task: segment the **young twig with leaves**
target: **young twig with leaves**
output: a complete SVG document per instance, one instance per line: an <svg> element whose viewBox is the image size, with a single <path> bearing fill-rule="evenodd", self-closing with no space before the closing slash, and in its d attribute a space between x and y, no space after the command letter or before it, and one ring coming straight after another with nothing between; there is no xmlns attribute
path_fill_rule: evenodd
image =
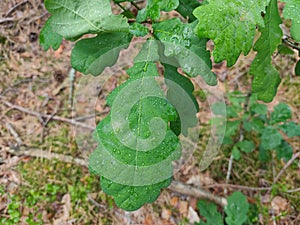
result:
<svg viewBox="0 0 300 225"><path fill-rule="evenodd" d="M115 64L121 50L127 48L134 37L145 37L145 42L139 53L135 58L133 66L126 71L130 77L127 81L116 88L106 99L111 110L107 117L99 123L94 133L94 138L98 144L97 149L90 155L89 164L90 171L101 176L101 187L108 194L113 196L117 205L126 210L136 210L146 203L153 202L158 196L161 189L170 185L172 178L172 161L179 159L181 154L180 135L188 136L190 128L196 127L197 121L196 113L200 110L193 93L194 87L191 81L193 77L201 76L208 85L217 85L217 77L211 70L210 52L206 50L206 43L210 38L214 43L214 49L212 53L215 62L226 60L228 68L234 65L242 52L246 56L252 48L257 54L250 68L250 74L254 76L251 93L257 93L258 99L269 103L273 99L280 81L279 73L272 64L272 56L281 42L282 32L279 26L282 22L278 12L277 1L273 0L244 1L238 0L211 0L200 3L196 0L189 1L183 0L147 0L145 7L133 0L128 0L138 11L136 15L123 7L124 12L118 15L113 14L109 0L45 0L45 6L51 15L40 34L40 42L46 51L51 47L57 50L63 38L75 42L71 57L71 64L74 69L85 74L100 75L106 67ZM282 145L288 146L278 137L273 144L267 141L268 137L279 129L289 131L291 124L275 125L283 119L279 114L273 113L270 125L266 126L261 138L263 151ZM295 41L300 41L300 3L296 0L286 0L283 14L286 19L292 19L291 36ZM161 11L168 12L177 10L185 19L184 22L178 18L162 20ZM236 144L235 148L250 152L253 147L253 142L244 140ZM232 216L232 206L228 205L226 210L228 224L239 224ZM157 67L158 63L165 69L161 80ZM123 0L113 0L117 5L122 6ZM211 162L217 151L211 154L207 161ZM257 31L261 35L253 46ZM160 84L162 81L167 88L166 94ZM280 153L280 157L290 157L291 154ZM278 110L285 110L286 106L280 105ZM94 37L86 38L85 34L93 34ZM258 105L255 110L264 110ZM238 150L233 152L236 159ZM177 72L179 67L183 73ZM234 202L237 194L232 197ZM240 221L245 221L243 217Z"/></svg>

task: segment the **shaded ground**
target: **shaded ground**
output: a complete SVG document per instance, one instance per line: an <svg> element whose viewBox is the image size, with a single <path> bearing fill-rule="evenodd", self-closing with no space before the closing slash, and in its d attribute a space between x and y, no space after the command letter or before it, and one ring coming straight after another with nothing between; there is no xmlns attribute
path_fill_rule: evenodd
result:
<svg viewBox="0 0 300 225"><path fill-rule="evenodd" d="M77 118L77 122L91 126L104 117L108 110L105 104L105 96L125 79L122 61L116 68L106 70L115 74L100 91L92 94L97 101L93 109L88 108L89 104L85 95L90 89L82 89L82 75L73 71L70 66L70 53L72 45L65 41L57 51L50 50L45 53L38 44L39 31L48 16L41 1L35 0L22 1L18 0L3 0L0 6L0 152L0 221L6 217L5 224L171 224L191 224L199 219L196 206L197 198L181 194L165 189L156 202L145 206L136 212L128 213L115 207L112 199L102 192L97 177L90 175L86 167L70 162L60 156L65 155L80 159L86 159L90 150L78 147L74 133L74 122L63 119ZM233 167L230 192L234 190L240 190L248 196L248 201L258 203L261 211L259 221L263 224L296 224L300 223L299 212L300 192L282 193L281 188L294 189L299 188L300 166L298 157L279 180L277 189L267 195L265 191L251 190L246 186L263 187L270 187L274 177L286 163L274 159L273 163L264 167L257 164L252 156L247 156L244 161L235 162ZM199 154L195 153L191 163L183 168L175 175L175 179L194 186L206 186L206 190L220 196L224 195L224 186L229 156L227 151L220 153L207 171L200 173L198 168ZM267 106L271 109L279 102L286 102L292 108L294 121L300 121L300 80L292 75L293 56L277 56L274 61L281 72L283 80L275 100ZM249 58L242 57L234 68L229 70L222 64L215 65L214 69L220 78L228 83L220 82L220 89L225 91L236 89L243 91L249 90L249 64L255 54L251 53ZM20 152L37 149L44 150L43 154L60 153L59 158L50 160L18 154ZM203 126L200 148L203 148L208 137L208 126L207 115L201 115ZM295 153L300 151L300 143L295 139L292 143ZM76 111L72 110L73 98L74 94L78 101ZM96 118L79 118L79 117L97 112ZM200 104L204 112L210 112L206 102ZM90 130L79 126L78 129L89 134Z"/></svg>

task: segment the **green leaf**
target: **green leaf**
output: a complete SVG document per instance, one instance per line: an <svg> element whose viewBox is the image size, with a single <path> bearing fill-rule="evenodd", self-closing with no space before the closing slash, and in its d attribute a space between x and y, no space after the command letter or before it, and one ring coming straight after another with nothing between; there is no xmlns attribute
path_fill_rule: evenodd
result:
<svg viewBox="0 0 300 225"><path fill-rule="evenodd" d="M281 125L280 123L279 128L279 129L283 131L288 137L293 137L300 136L300 126L294 122L292 121L293 122L289 122Z"/></svg>
<svg viewBox="0 0 300 225"><path fill-rule="evenodd" d="M172 179L168 179L156 184L141 186L129 186L116 183L109 180L101 176L101 187L104 192L109 195L115 196L115 202L117 206L128 211L133 211L139 209L142 205L146 203L150 203L156 200L160 193L160 189L164 188L170 185Z"/></svg>
<svg viewBox="0 0 300 225"><path fill-rule="evenodd" d="M296 76L300 76L300 60L298 60L297 64L296 62L295 70L295 74Z"/></svg>
<svg viewBox="0 0 300 225"><path fill-rule="evenodd" d="M254 60L251 65L250 70L250 74L255 75L252 84L252 92L257 93L260 100L267 102L271 102L276 94L278 86L281 80L279 72L273 67L271 61L273 53L279 44L281 43L282 31L279 26L282 22L279 15L278 11L277 2L276 0L271 0L269 5L264 19L265 23L265 27L260 27L259 29L261 33L260 37L254 46L254 50L258 52Z"/></svg>
<svg viewBox="0 0 300 225"><path fill-rule="evenodd" d="M227 121L226 126L225 136L224 137L223 144L231 144L233 143L232 138L235 134L236 135L240 125L241 121L240 120L237 120L233 121Z"/></svg>
<svg viewBox="0 0 300 225"><path fill-rule="evenodd" d="M261 12L265 12L265 8L268 4L270 0L259 0L255 1L249 0L210 0L209 4L203 5L195 9L193 13L199 21L195 31L200 38L204 37L212 39L215 45L213 53L215 62L220 62L223 60L227 60L227 66L233 66L241 53L242 52L246 55L251 49L256 29L256 25L263 26L265 25L261 16Z"/></svg>
<svg viewBox="0 0 300 225"><path fill-rule="evenodd" d="M281 145L280 145L275 148L276 152L276 155L278 159L285 159L283 160L287 161L292 157L293 153L293 149L286 141L282 141Z"/></svg>
<svg viewBox="0 0 300 225"><path fill-rule="evenodd" d="M252 152L255 148L255 143L253 141L243 140L245 141L241 141L236 144L236 145L240 150L245 152L247 153Z"/></svg>
<svg viewBox="0 0 300 225"><path fill-rule="evenodd" d="M98 148L89 156L89 167L90 171L101 176L101 180L103 189L106 193L112 195L117 205L122 208L129 211L136 210L144 204L155 200L159 194L160 189L169 185L172 174L172 161L178 159L181 153L181 147L178 138L170 128L170 122L176 121L178 115L175 108L169 103L163 91L157 82L158 72L156 66L155 61L159 59L157 43L149 41L144 44L142 49L136 58L133 67L126 71L130 77L127 81L116 88L107 98L107 103L111 108L110 114L98 124L94 134L95 139L98 143Z"/></svg>
<svg viewBox="0 0 300 225"><path fill-rule="evenodd" d="M204 216L207 222L205 224L204 222L200 224L207 225L223 225L223 220L221 214L217 211L217 207L214 203L210 203L203 200L199 200L201 201L198 201L197 205L199 212L200 215Z"/></svg>
<svg viewBox="0 0 300 225"><path fill-rule="evenodd" d="M44 47L42 48L46 51L51 47L55 50L57 50L61 44L63 37L55 32L53 30L50 24L51 23L51 19L47 20L42 29L40 33L40 44Z"/></svg>
<svg viewBox="0 0 300 225"><path fill-rule="evenodd" d="M293 38L294 39L299 42L300 42L300 1L298 0L283 0L281 1L286 3L284 8L283 10L283 14L284 18L293 20L292 21L291 34Z"/></svg>
<svg viewBox="0 0 300 225"><path fill-rule="evenodd" d="M147 35L149 31L148 28L143 25L139 23L135 23L131 24L129 29L131 34L132 34L136 36L143 36Z"/></svg>
<svg viewBox="0 0 300 225"><path fill-rule="evenodd" d="M230 118L234 118L238 117L237 111L236 110L234 106L228 106L227 104L226 109L227 117Z"/></svg>
<svg viewBox="0 0 300 225"><path fill-rule="evenodd" d="M232 154L234 159L237 160L239 160L241 158L241 154L239 150L235 145L232 150Z"/></svg>
<svg viewBox="0 0 300 225"><path fill-rule="evenodd" d="M268 111L267 106L262 104L255 103L251 105L250 108L251 112L255 114L262 115L266 115Z"/></svg>
<svg viewBox="0 0 300 225"><path fill-rule="evenodd" d="M71 58L71 63L74 68L79 71L85 74L91 74L95 76L101 74L105 67L114 65L118 58L120 50L127 48L131 40L132 36L128 33L118 32L120 33L107 33L99 34L93 38L82 39L76 43L72 51Z"/></svg>
<svg viewBox="0 0 300 225"><path fill-rule="evenodd" d="M188 18L189 23L190 22L194 22L192 21L196 20L196 17L192 14L193 10L201 5L197 0L179 0L179 4L178 6L175 10L179 12L183 17Z"/></svg>
<svg viewBox="0 0 300 225"><path fill-rule="evenodd" d="M146 7L138 12L137 19L136 17L137 22L142 22L148 19L149 18L153 20L158 20L160 17L160 12L163 11L169 12L177 8L179 4L179 0L148 0L147 3Z"/></svg>
<svg viewBox="0 0 300 225"><path fill-rule="evenodd" d="M208 85L217 85L217 80L215 74L212 73L211 68L210 53L206 49L206 39L200 39L194 34L193 30L195 23L191 24L185 24L181 22L177 17L173 19L167 20L159 23L153 24L153 32L154 36L164 44L164 53L166 57L172 57L176 58L183 71L188 75L192 77L196 76L201 75Z"/></svg>
<svg viewBox="0 0 300 225"><path fill-rule="evenodd" d="M199 106L195 98L192 93L193 93L194 89L193 83L187 78L177 72L177 68L167 64L163 64L165 69L164 74L166 84L168 88L167 94L167 98L170 103L175 107L179 115L177 120L171 123L172 130L178 135L181 133L186 136L188 135L188 128L196 126L198 120L196 114L199 110Z"/></svg>
<svg viewBox="0 0 300 225"><path fill-rule="evenodd" d="M260 144L259 149L259 160L263 162L267 162L270 161L271 156L270 155L270 151L266 149L264 149Z"/></svg>
<svg viewBox="0 0 300 225"><path fill-rule="evenodd" d="M234 192L232 195L227 198L228 202L228 204L229 205L225 206L224 210L227 216L226 216L225 220L227 224L234 225L242 225L247 219L247 215L249 208L249 204L245 195L244 195L240 192Z"/></svg>
<svg viewBox="0 0 300 225"><path fill-rule="evenodd" d="M280 46L279 44L277 48L278 52L278 53L282 54L293 55L294 53L294 51L285 45L284 44L280 44Z"/></svg>
<svg viewBox="0 0 300 225"><path fill-rule="evenodd" d="M283 139L282 135L273 127L269 126L267 126L260 132L262 133L261 138L261 144L262 148L267 150L271 150L275 148L281 144L281 142Z"/></svg>
<svg viewBox="0 0 300 225"><path fill-rule="evenodd" d="M68 39L73 38L77 38L84 34L91 33L96 33L128 31L129 26L126 19L120 15L113 15L111 9L110 0L91 0L87 1L83 0L45 0L45 6L52 15L50 18L50 24L54 32L55 32Z"/></svg>
<svg viewBox="0 0 300 225"><path fill-rule="evenodd" d="M289 106L283 103L280 103L274 107L274 111L271 114L270 120L270 124L273 124L281 122L285 122L286 120L291 118L292 116L291 110Z"/></svg>

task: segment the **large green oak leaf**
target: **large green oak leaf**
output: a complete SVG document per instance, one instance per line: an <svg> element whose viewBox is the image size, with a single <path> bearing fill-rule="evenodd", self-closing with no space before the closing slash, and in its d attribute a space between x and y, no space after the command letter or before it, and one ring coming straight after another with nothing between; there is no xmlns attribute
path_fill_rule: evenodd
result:
<svg viewBox="0 0 300 225"><path fill-rule="evenodd" d="M277 1L271 0L270 4L268 8L264 19L265 23L265 27L260 27L261 36L255 44L254 49L257 53L256 57L252 63L250 69L250 74L255 75L252 84L252 91L258 94L258 98L263 101L268 102L272 101L277 92L277 88L281 80L279 72L274 68L271 62L272 58L271 58L277 46L281 43L282 31L280 27L281 21L279 14L278 15Z"/></svg>
<svg viewBox="0 0 300 225"><path fill-rule="evenodd" d="M84 34L91 33L117 32L122 31L128 31L129 27L127 19L120 15L113 15L111 9L110 0L87 0L89 1L81 0L45 0L45 7L52 15L50 18L53 31L59 34L67 39L77 38Z"/></svg>
<svg viewBox="0 0 300 225"><path fill-rule="evenodd" d="M76 43L72 51L71 58L71 64L76 70L81 72L85 74L91 74L95 76L101 74L105 67L114 65L118 58L120 50L127 48L131 40L132 36L131 34L123 32L118 32L114 33L107 33L99 34L93 38L82 39Z"/></svg>
<svg viewBox="0 0 300 225"><path fill-rule="evenodd" d="M227 66L232 66L236 61L242 52L246 55L251 49L257 25L263 28L264 22L261 13L266 11L265 9L269 2L269 0L209 0L209 4L203 5L195 9L193 13L198 20L198 24L195 31L200 38L204 37L212 39L214 42L215 47L213 53L215 62L220 62L223 60L227 60Z"/></svg>

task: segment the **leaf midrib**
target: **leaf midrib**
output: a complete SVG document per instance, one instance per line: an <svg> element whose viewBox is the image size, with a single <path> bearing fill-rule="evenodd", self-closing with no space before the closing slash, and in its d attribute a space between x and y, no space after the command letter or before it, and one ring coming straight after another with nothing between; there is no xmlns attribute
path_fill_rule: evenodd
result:
<svg viewBox="0 0 300 225"><path fill-rule="evenodd" d="M100 32L104 31L105 30L101 29L93 24L92 21L80 14L74 10L66 6L67 5L60 4L56 2L52 3L55 4L61 7L61 8L65 8L65 9L70 11L72 13L83 19L85 21L92 27L96 29L96 30ZM108 14L107 16L109 16Z"/></svg>

